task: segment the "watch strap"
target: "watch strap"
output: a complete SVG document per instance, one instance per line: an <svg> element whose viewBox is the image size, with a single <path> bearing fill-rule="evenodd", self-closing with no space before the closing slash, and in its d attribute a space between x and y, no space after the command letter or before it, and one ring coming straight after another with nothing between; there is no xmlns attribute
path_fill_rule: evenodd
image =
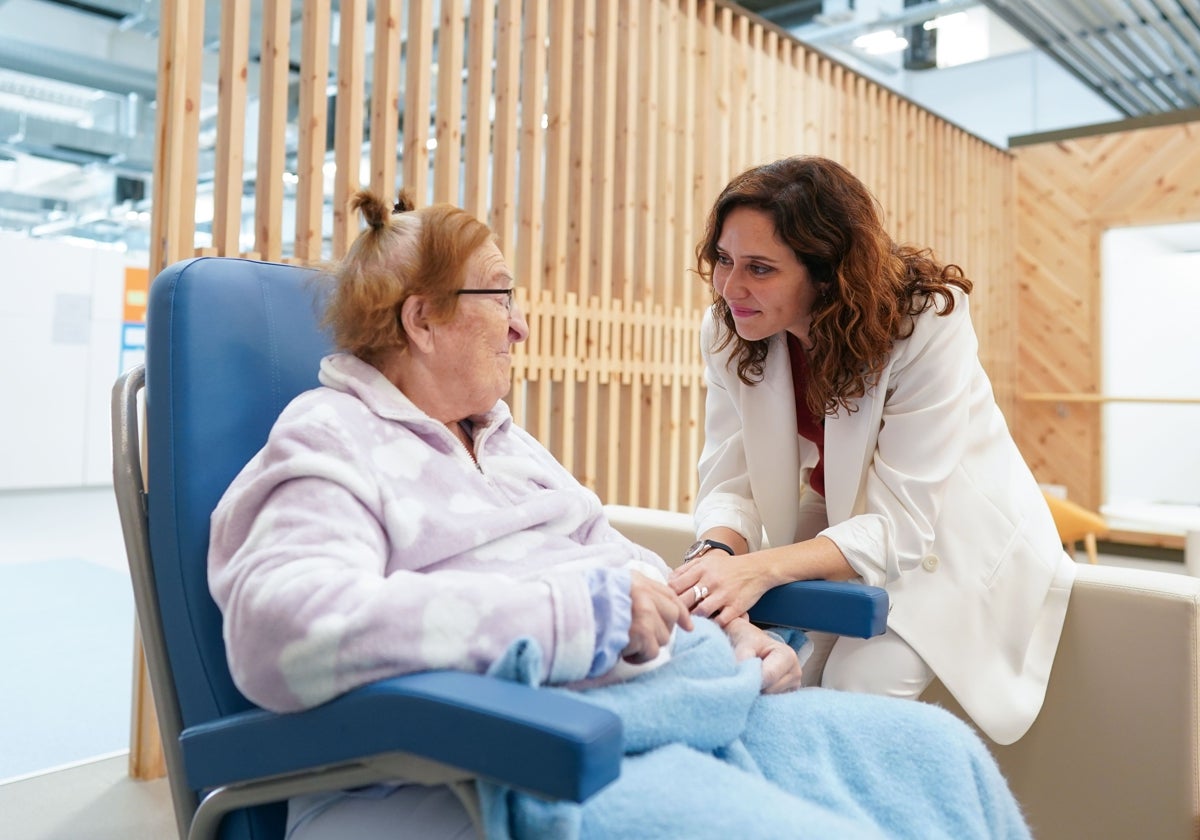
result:
<svg viewBox="0 0 1200 840"><path fill-rule="evenodd" d="M734 550L728 545L718 541L710 539L706 539L702 541L707 547L701 554L706 553L708 549L719 549L724 551L731 556L735 554Z"/></svg>

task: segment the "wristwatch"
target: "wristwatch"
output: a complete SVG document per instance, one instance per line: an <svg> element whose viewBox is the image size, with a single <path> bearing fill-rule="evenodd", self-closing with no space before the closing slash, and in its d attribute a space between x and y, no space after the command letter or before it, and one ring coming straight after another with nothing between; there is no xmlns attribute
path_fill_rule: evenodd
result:
<svg viewBox="0 0 1200 840"><path fill-rule="evenodd" d="M682 563L685 563L697 558L708 552L711 549L720 549L732 556L736 553L727 545L712 539L702 539L692 544L683 555Z"/></svg>

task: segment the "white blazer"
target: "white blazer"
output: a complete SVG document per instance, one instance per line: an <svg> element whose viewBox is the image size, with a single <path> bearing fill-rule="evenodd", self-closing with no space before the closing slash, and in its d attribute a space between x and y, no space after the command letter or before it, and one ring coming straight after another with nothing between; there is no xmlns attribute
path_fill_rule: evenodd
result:
<svg viewBox="0 0 1200 840"><path fill-rule="evenodd" d="M718 330L710 310L701 331L708 387L704 446L699 463L700 486L695 518L698 534L722 524L746 537L752 551L760 548L763 534L771 546L787 545L822 534L835 541L864 583L886 587L891 601L888 623L925 661L980 728L997 744L1013 743L1027 731L1041 708L1075 573L1074 562L1063 550L1043 495L1013 441L981 365L966 296L957 293L954 312L941 317L931 308L916 317L912 336L898 342L885 368L853 412L825 418L824 464L826 491L824 510L816 493L801 494L818 456L815 445L798 435L790 361L783 334L772 337L761 382L749 387L738 378L730 346L718 353L713 349Z"/></svg>

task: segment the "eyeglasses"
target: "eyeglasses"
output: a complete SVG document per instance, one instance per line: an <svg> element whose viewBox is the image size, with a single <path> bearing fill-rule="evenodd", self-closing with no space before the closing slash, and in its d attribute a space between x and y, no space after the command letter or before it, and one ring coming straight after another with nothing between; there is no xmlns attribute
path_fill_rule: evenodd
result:
<svg viewBox="0 0 1200 840"><path fill-rule="evenodd" d="M456 295L504 295L506 309L511 312L513 307L515 288L486 289L473 289L460 289L455 292Z"/></svg>

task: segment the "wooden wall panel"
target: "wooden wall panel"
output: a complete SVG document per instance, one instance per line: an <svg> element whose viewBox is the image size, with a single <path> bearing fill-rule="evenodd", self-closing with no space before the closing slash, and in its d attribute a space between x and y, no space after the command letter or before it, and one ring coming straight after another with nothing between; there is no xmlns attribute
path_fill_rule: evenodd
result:
<svg viewBox="0 0 1200 840"><path fill-rule="evenodd" d="M731 176L749 166L796 152L831 156L852 168L879 197L887 224L897 239L931 247L941 259L959 263L978 286L972 302L983 357L1002 405L1012 404L1015 380L1012 158L721 0L343 0L333 21L329 0L302 0L304 20L300 49L300 141L294 172L283 172L286 155L272 154L258 166L258 181L294 185L295 220L260 212L256 242L274 258L304 262L341 257L358 230L344 204L365 171L376 189L389 190L397 172L418 203L440 199L460 204L490 223L518 277L532 333L515 357L511 402L515 417L606 501L690 510L696 493L695 465L702 442L704 392L697 331L711 292L694 271L694 251L711 202ZM163 114L156 196L156 268L194 252L194 222L179 201L194 178L199 139L194 110L201 45L194 21L204 0L178 0L164 19L171 46L160 61ZM218 203L220 239L208 253L235 253L241 209L230 200ZM216 158L228 153L222 188L230 199L238 193L236 131L223 131ZM327 187L326 90L338 90L334 186ZM286 101L288 73L263 74L263 100ZM244 14L227 23L230 56L244 49ZM218 103L218 122L235 127L239 97L237 92ZM334 200L332 230L322 230L326 189ZM340 32L338 58L331 68L329 31ZM282 133L274 117L262 123L276 146ZM1072 251L1062 248L1038 259L1069 260ZM364 56L371 43L376 51L367 74ZM281 230L295 227L291 253Z"/></svg>
<svg viewBox="0 0 1200 840"><path fill-rule="evenodd" d="M1112 227L1200 221L1200 121L1069 138L1052 139L1014 148L1017 198L1016 229L1017 309L1019 313L1016 430L1018 443L1039 480L1066 485L1070 497L1094 509L1103 502L1101 406L1105 397L1130 395L1101 395L1101 236Z"/></svg>

